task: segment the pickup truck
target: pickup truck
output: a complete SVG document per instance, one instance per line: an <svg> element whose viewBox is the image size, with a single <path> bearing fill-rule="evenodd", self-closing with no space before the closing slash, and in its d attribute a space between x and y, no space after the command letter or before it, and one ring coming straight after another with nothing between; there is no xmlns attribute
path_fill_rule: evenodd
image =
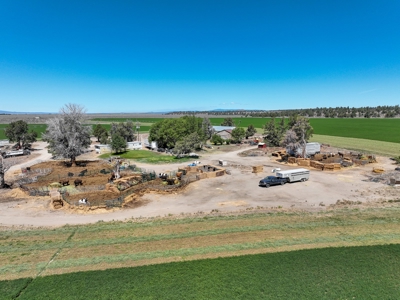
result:
<svg viewBox="0 0 400 300"><path fill-rule="evenodd" d="M262 186L267 188L274 185L283 185L288 182L287 179L288 178L283 178L272 176L268 176L259 181L259 186Z"/></svg>

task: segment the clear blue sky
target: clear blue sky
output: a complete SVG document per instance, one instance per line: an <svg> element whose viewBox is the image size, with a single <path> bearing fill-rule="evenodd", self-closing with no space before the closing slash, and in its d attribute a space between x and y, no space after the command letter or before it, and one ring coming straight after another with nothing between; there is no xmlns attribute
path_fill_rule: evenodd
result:
<svg viewBox="0 0 400 300"><path fill-rule="evenodd" d="M281 109L319 107L397 105L400 99L400 1L283 1L188 0L182 1L53 1L33 1L3 0L0 7L0 110L56 112L66 103L79 103L90 112L138 112L172 110L209 110L219 108L257 109Z"/></svg>

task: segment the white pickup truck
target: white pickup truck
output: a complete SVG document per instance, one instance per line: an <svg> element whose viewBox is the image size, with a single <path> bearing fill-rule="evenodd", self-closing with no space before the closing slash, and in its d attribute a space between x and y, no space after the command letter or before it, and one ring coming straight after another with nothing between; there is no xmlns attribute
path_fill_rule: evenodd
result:
<svg viewBox="0 0 400 300"><path fill-rule="evenodd" d="M28 150L13 150L9 151L6 151L2 153L2 156L5 158L16 156L26 155L30 155L30 151Z"/></svg>

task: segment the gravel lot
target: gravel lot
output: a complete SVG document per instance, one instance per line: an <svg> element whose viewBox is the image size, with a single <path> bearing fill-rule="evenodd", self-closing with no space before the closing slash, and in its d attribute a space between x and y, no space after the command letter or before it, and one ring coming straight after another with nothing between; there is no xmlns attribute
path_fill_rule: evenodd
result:
<svg viewBox="0 0 400 300"><path fill-rule="evenodd" d="M272 169L279 167L284 170L298 167L277 162L275 157L269 155L257 157L241 157L237 154L250 148L246 146L236 147L232 146L230 152L215 149L204 155L199 159L203 164L216 164L219 159L227 160L231 174L211 179L205 179L192 183L182 192L175 194L164 195L152 193L143 196L141 206L127 209L116 209L112 211L97 211L86 214L80 213L74 213L66 209L56 210L51 209L49 197L31 198L16 190L6 191L0 191L0 225L7 226L19 225L32 226L61 226L67 224L78 224L91 223L99 221L123 220L129 218L187 214L208 213L215 211L228 213L258 209L267 210L299 210L314 211L326 209L340 201L344 200L359 203L356 207L375 205L381 205L382 200L398 199L399 188L382 183L370 181L369 177L374 176L372 170L374 166L379 166L388 171L395 168L392 161L385 157L377 157L379 163L332 172L312 169L309 181L292 183L268 188L259 187L258 183L260 179L271 174ZM154 165L136 164L147 169L154 169L157 173L174 170L187 164L175 165ZM258 174L252 173L251 167L256 165L264 165L264 171ZM94 154L88 153L85 158ZM31 159L38 160L37 156ZM25 166L30 163L25 161Z"/></svg>

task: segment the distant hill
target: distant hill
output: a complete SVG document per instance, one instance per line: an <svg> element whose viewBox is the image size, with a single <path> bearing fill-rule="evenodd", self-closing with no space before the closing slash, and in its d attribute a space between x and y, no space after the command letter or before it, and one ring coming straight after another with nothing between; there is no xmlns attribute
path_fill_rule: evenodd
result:
<svg viewBox="0 0 400 300"><path fill-rule="evenodd" d="M6 111L0 110L0 114L14 115L15 114L51 114L53 113L45 112L20 112Z"/></svg>

